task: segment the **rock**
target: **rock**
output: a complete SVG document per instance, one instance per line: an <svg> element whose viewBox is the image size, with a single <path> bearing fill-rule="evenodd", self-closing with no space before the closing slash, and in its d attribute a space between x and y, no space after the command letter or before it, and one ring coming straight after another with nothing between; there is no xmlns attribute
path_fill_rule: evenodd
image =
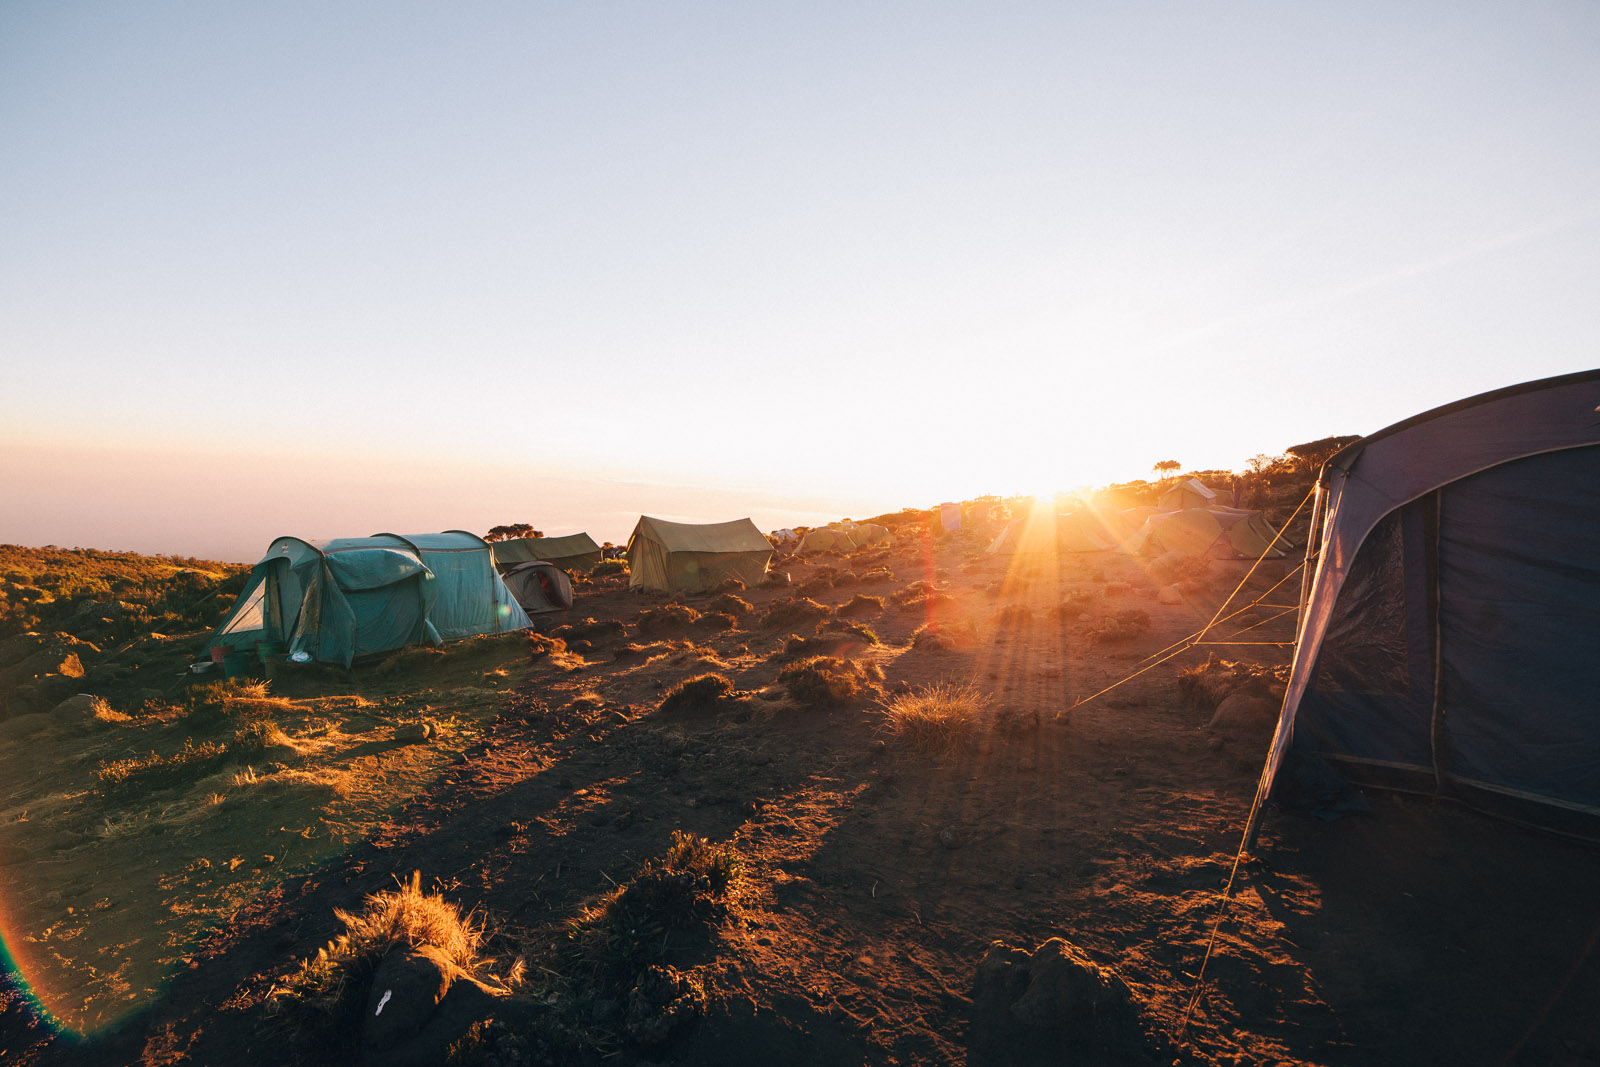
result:
<svg viewBox="0 0 1600 1067"><path fill-rule="evenodd" d="M364 1015L363 1042L369 1049L380 1050L392 1047L417 1035L449 991L458 971L439 949L425 945L415 949L394 948L380 962L375 971Z"/></svg>
<svg viewBox="0 0 1600 1067"><path fill-rule="evenodd" d="M395 729L393 736L394 740L404 743L419 743L428 741L434 735L434 728L431 723L422 722L406 724Z"/></svg>
<svg viewBox="0 0 1600 1067"><path fill-rule="evenodd" d="M1253 687L1246 687L1228 696L1221 701L1208 725L1209 729L1231 736L1252 736L1269 733L1275 728L1279 718L1280 702L1264 690Z"/></svg>
<svg viewBox="0 0 1600 1067"><path fill-rule="evenodd" d="M19 740L30 736L50 726L54 721L48 713L36 713L12 717L0 722L0 743Z"/></svg>
<svg viewBox="0 0 1600 1067"><path fill-rule="evenodd" d="M91 694L79 693L60 702L51 710L50 715L56 722L72 724L82 724L94 718L96 697Z"/></svg>
<svg viewBox="0 0 1600 1067"><path fill-rule="evenodd" d="M1166 605L1180 605L1184 602L1184 598L1177 585L1167 585L1160 588L1157 593L1157 601Z"/></svg>

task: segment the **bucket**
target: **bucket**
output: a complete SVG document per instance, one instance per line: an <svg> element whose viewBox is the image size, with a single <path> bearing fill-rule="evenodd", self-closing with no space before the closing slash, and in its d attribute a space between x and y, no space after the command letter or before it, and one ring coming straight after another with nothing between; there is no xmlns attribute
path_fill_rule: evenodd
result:
<svg viewBox="0 0 1600 1067"><path fill-rule="evenodd" d="M239 652L235 651L226 653L223 659L224 670L226 678L233 678L242 677L249 674L256 661L255 656L249 652Z"/></svg>
<svg viewBox="0 0 1600 1067"><path fill-rule="evenodd" d="M285 650L282 642L275 640L264 640L256 642L255 647L256 654L264 666L268 661L268 656L282 655Z"/></svg>
<svg viewBox="0 0 1600 1067"><path fill-rule="evenodd" d="M277 678L282 675L290 661L287 653L280 652L263 652L260 657L265 676L269 680Z"/></svg>
<svg viewBox="0 0 1600 1067"><path fill-rule="evenodd" d="M212 662L223 665L225 656L234 650L232 645L213 646L210 650L210 654Z"/></svg>

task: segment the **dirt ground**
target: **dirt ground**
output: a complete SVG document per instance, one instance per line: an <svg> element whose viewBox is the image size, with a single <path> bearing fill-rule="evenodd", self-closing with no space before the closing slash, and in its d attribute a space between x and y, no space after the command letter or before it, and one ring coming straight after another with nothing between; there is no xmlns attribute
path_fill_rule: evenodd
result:
<svg viewBox="0 0 1600 1067"><path fill-rule="evenodd" d="M727 918L697 955L680 961L705 983L705 1014L662 1047L596 1046L593 1062L620 1064L965 1064L976 966L993 941L1029 950L1057 936L1124 978L1165 1062L1208 1064L1600 1064L1600 850L1424 799L1372 793L1373 812L1325 823L1273 812L1226 905L1222 896L1268 740L1264 726L1209 731L1212 708L1180 698L1178 672L1213 655L1271 665L1288 660L1283 643L1208 645L1156 662L1213 617L1249 565L1216 561L1167 604L1148 562L1102 553L1053 559L988 557L977 537L901 539L893 549L783 563L794 583L742 592L755 610L727 631L694 628L640 636L638 613L666 602L607 583L586 584L569 618L543 618L542 629L588 617L623 621L629 633L532 660L516 645L510 683L483 705L493 710L409 797L340 851L270 884L178 959L176 975L132 1018L84 1039L50 1038L11 989L0 1043L8 1062L111 1064L339 1062L332 1049L292 1044L268 1013L269 991L341 928L332 914L418 870L447 896L492 918L498 943L554 969L570 922L684 829L736 845L747 865ZM774 685L781 665L769 658L797 628L761 628L761 611L800 592L836 608L860 594L886 598L922 580L939 595L854 616L883 640L850 653L882 666L885 690L824 711L799 705ZM976 741L946 756L919 753L886 729L882 701L937 682L972 683L990 698ZM1299 592L1292 560L1264 563L1244 588L1264 605L1216 628L1222 637L1274 615ZM729 675L740 698L714 711L666 713L658 705L673 684L711 668ZM1288 642L1293 627L1285 616L1238 635L1240 642ZM912 634L930 621L941 625L951 647L913 646ZM1106 620L1147 612L1148 630L1119 636ZM622 643L679 642L620 657ZM711 596L681 598L703 612Z"/></svg>

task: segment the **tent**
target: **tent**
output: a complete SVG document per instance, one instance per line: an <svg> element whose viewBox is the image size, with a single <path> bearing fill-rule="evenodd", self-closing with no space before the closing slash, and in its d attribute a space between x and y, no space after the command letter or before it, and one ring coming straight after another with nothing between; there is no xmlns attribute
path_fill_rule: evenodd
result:
<svg viewBox="0 0 1600 1067"><path fill-rule="evenodd" d="M1156 556L1175 551L1191 556L1230 559L1282 558L1281 537L1274 543L1276 533L1259 512L1221 507L1210 507L1158 512L1149 516L1141 527L1124 542L1124 551L1137 555Z"/></svg>
<svg viewBox="0 0 1600 1067"><path fill-rule="evenodd" d="M988 551L993 554L1042 553L1102 551L1114 548L1116 541L1114 534L1089 513L1050 514L1040 511L1028 517L1011 520L991 544Z"/></svg>
<svg viewBox="0 0 1600 1067"><path fill-rule="evenodd" d="M509 632L527 627L530 621L496 573L488 543L465 530L440 533L404 536L385 533L369 537L314 541L288 536L276 539L252 571L234 607L207 644L252 648L257 641L278 641L290 652L305 651L318 661L350 664L355 657L416 644L438 644L467 636Z"/></svg>
<svg viewBox="0 0 1600 1067"><path fill-rule="evenodd" d="M549 562L535 561L517 564L505 571L502 577L507 587L522 608L530 615L568 609L575 602L571 579L564 570Z"/></svg>
<svg viewBox="0 0 1600 1067"><path fill-rule="evenodd" d="M628 541L627 554L630 571L630 588L661 590L705 591L730 576L752 585L764 575L773 550L769 541L748 518L713 524L685 524L642 515Z"/></svg>
<svg viewBox="0 0 1600 1067"><path fill-rule="evenodd" d="M1548 828L1600 837L1600 491L1600 370L1504 388L1429 411L1366 437L1334 455L1319 474L1303 607L1288 687L1245 837L1252 843L1263 803L1277 779L1305 781L1307 771L1331 767L1358 782L1447 795ZM1294 773L1279 776L1289 753Z"/></svg>
<svg viewBox="0 0 1600 1067"><path fill-rule="evenodd" d="M857 547L857 543L851 532L833 527L821 527L809 531L800 542L797 551L802 554L810 554L831 551L848 552Z"/></svg>
<svg viewBox="0 0 1600 1067"><path fill-rule="evenodd" d="M1159 505L1162 510L1175 510L1197 508L1209 508L1218 505L1217 493L1194 478L1188 478L1177 483L1160 496Z"/></svg>
<svg viewBox="0 0 1600 1067"><path fill-rule="evenodd" d="M856 543L857 547L882 544L889 544L893 543L893 537L888 528L880 524L868 523L858 523L848 528L852 537Z"/></svg>
<svg viewBox="0 0 1600 1067"><path fill-rule="evenodd" d="M600 562L602 554L600 546L585 532L557 537L517 538L491 544L496 568L504 575L513 567L527 562L547 562L568 571L587 571Z"/></svg>

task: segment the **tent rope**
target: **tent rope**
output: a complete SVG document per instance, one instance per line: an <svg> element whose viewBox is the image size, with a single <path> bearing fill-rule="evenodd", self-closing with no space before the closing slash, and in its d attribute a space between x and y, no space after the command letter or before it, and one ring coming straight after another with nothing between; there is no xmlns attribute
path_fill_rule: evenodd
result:
<svg viewBox="0 0 1600 1067"><path fill-rule="evenodd" d="M1228 879L1221 893L1216 913L1212 921L1205 952L1195 975L1194 989L1185 1009L1178 1031L1180 1037L1185 1033L1195 1010L1205 991L1204 974L1215 949L1221 923L1232 900L1234 887L1245 856L1248 834L1242 837L1232 862ZM1284 525L1285 529L1315 493L1314 486ZM1315 539L1315 531L1311 531L1311 538Z"/></svg>

